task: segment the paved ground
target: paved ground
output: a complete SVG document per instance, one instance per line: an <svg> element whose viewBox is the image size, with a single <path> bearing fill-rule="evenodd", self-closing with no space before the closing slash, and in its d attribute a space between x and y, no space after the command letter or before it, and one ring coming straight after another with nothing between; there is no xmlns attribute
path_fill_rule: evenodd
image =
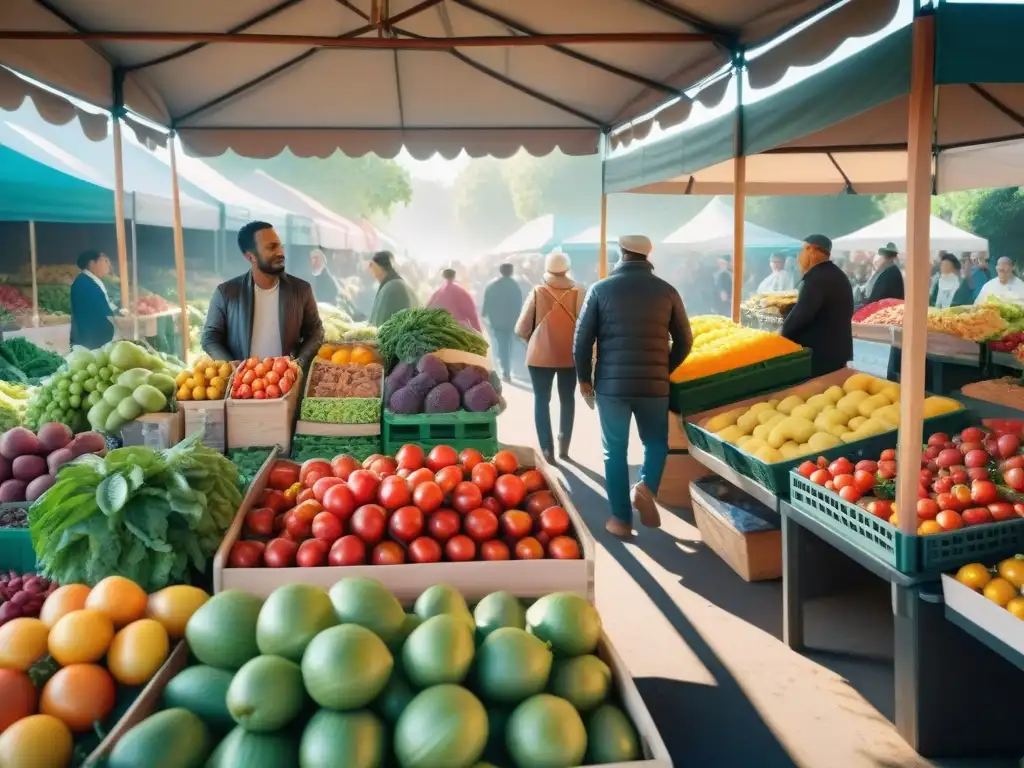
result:
<svg viewBox="0 0 1024 768"><path fill-rule="evenodd" d="M807 611L808 645L829 650L805 656L791 652L781 641L781 583L746 584L703 544L688 510L663 514L662 530L642 530L633 543L622 543L602 530L609 511L603 489L600 438L595 415L579 400L571 463L560 470L577 508L597 538L597 600L609 635L633 674L678 768L693 766L724 768L914 768L940 765L919 758L896 734L892 722L891 618L886 587L810 604ZM532 392L521 382L505 387L509 408L500 419L500 437L507 443L534 445ZM942 768L1002 768L1015 762L941 762ZM635 467L642 455L636 440L629 459ZM841 624L841 637L826 630Z"/></svg>

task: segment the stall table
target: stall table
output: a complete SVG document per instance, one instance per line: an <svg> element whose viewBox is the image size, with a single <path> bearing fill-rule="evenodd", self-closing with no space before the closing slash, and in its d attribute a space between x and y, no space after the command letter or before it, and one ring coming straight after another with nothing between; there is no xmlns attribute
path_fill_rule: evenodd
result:
<svg viewBox="0 0 1024 768"><path fill-rule="evenodd" d="M751 478L744 475L731 467L722 460L690 444L690 456L731 484L742 490L775 512L779 511L780 501L777 496Z"/></svg>

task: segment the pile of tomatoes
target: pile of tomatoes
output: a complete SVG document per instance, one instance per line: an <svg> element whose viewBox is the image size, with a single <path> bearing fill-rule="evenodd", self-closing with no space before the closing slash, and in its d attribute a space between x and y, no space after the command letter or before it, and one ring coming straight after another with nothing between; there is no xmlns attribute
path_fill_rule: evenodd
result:
<svg viewBox="0 0 1024 768"><path fill-rule="evenodd" d="M277 399L288 393L296 383L298 376L298 367L296 361L286 357L268 358L262 359L251 357L240 364L232 380L230 395L232 399Z"/></svg>
<svg viewBox="0 0 1024 768"><path fill-rule="evenodd" d="M489 462L474 448L458 453L449 446L436 446L428 453L411 443L402 447L394 457L374 455L361 464L349 456L309 460L301 465L288 461L276 461L256 506L246 514L242 538L231 547L229 567L294 567L380 565L488 560L580 559L581 551L568 513L557 501L540 470L521 467L514 453L502 450Z"/></svg>

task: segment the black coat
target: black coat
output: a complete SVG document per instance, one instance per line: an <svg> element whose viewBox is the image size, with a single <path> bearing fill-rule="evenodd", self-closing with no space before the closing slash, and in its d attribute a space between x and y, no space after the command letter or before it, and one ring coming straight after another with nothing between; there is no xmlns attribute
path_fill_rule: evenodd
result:
<svg viewBox="0 0 1024 768"><path fill-rule="evenodd" d="M109 318L114 315L107 297L94 280L83 272L76 277L72 284L70 293L71 313L70 344L83 346L89 349L96 349L111 341L114 335L114 327Z"/></svg>
<svg viewBox="0 0 1024 768"><path fill-rule="evenodd" d="M337 283L326 266L325 266L319 274L311 277L311 285L317 302L335 305L338 303L339 295L339 289Z"/></svg>
<svg viewBox="0 0 1024 768"><path fill-rule="evenodd" d="M903 277L898 265L892 264L881 271L878 275L866 300L868 304L885 299L904 299L904 284Z"/></svg>
<svg viewBox="0 0 1024 768"><path fill-rule="evenodd" d="M797 301L783 323L782 336L812 350L812 372L815 377L843 368L853 358L852 320L854 305L851 285L845 273L831 261L825 261L811 268L802 278Z"/></svg>
<svg viewBox="0 0 1024 768"><path fill-rule="evenodd" d="M683 303L676 289L653 274L653 266L647 261L622 262L609 277L596 283L587 293L575 330L574 359L580 383L591 383L593 375L593 346L597 343L597 367L593 383L597 394L616 397L668 397L670 385L669 375L687 356L692 346L692 334Z"/></svg>

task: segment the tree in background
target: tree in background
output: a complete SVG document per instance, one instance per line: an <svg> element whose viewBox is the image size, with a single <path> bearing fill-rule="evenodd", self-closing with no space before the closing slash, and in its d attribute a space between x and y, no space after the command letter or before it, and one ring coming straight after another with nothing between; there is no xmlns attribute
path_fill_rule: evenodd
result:
<svg viewBox="0 0 1024 768"><path fill-rule="evenodd" d="M881 218L885 213L879 195L844 195L751 197L746 200L746 220L794 238L801 238L813 233L821 233L833 237L838 237L855 231Z"/></svg>
<svg viewBox="0 0 1024 768"><path fill-rule="evenodd" d="M481 248L491 248L527 220L518 217L510 188L503 171L503 161L488 157L474 160L468 163L455 182L456 221L459 235Z"/></svg>

